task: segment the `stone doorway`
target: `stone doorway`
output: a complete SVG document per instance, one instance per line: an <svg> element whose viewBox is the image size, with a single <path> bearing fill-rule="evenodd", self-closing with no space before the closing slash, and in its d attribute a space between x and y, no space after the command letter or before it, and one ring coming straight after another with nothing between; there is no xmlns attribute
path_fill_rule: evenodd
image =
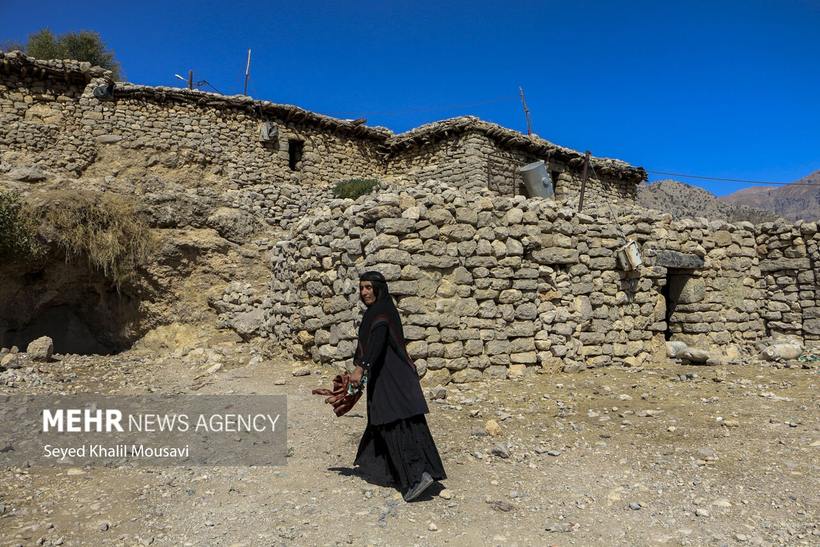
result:
<svg viewBox="0 0 820 547"><path fill-rule="evenodd" d="M697 276L697 270L703 267L703 259L695 255L665 250L656 252L654 258L654 265L665 267L667 272L665 282L661 289L661 294L664 300L666 329L664 336L665 340L688 338L696 334L698 328L691 324L692 312L697 312L705 295L705 286L703 280Z"/></svg>
<svg viewBox="0 0 820 547"><path fill-rule="evenodd" d="M666 341L672 340L672 337L685 331L684 321L681 320L681 314L677 313L679 305L688 303L688 294L684 291L692 280L691 272L686 270L668 269L667 271L666 282L662 289L666 311L665 317L666 329L664 336Z"/></svg>

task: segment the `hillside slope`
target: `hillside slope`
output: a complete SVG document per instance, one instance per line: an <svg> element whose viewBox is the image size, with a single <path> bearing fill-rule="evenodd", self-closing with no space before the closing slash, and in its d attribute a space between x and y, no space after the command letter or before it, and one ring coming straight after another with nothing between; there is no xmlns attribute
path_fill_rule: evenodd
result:
<svg viewBox="0 0 820 547"><path fill-rule="evenodd" d="M769 210L786 219L794 221L800 219L811 221L820 219L820 171L817 171L791 184L777 187L769 186L763 186L744 189L724 197L718 198L722 203Z"/></svg>
<svg viewBox="0 0 820 547"><path fill-rule="evenodd" d="M734 222L746 220L755 223L772 221L779 217L776 213L762 209L744 205L724 202L705 189L672 180L665 180L648 184L643 184L639 189L638 200L640 204L646 207L669 213L676 219L687 218L705 217L711 220L723 220Z"/></svg>

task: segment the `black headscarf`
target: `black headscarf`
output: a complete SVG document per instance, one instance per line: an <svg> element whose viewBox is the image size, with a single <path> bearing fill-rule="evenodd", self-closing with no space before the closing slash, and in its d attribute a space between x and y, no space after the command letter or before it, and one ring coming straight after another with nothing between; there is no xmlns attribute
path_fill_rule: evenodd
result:
<svg viewBox="0 0 820 547"><path fill-rule="evenodd" d="M359 281L368 281L372 284L376 298L375 302L368 307L364 314L359 330L359 344L356 357L361 358L367 354L367 343L373 330L379 325L386 324L388 328L389 342L399 356L411 366L415 368L414 364L407 353L401 320L393 299L390 294L386 279L379 271L369 271L364 273L359 277Z"/></svg>

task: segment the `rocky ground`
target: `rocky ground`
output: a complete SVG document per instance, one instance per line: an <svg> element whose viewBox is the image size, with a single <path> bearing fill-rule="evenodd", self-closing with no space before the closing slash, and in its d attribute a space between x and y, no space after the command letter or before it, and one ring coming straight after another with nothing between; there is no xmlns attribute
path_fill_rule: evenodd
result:
<svg viewBox="0 0 820 547"><path fill-rule="evenodd" d="M820 541L818 522L818 369L811 363L787 368L761 364L709 367L667 364L641 369L602 368L574 374L538 374L518 379L427 388L431 411L428 419L449 477L416 502L406 504L395 489L366 483L350 467L365 420L362 406L340 419L310 389L329 385L331 371L268 356L259 347L227 341L209 343L209 348L164 351L146 345L115 356L62 356L50 363L29 362L0 374L0 394L41 393L267 393L288 395L288 464L280 467L20 467L0 469L0 536L3 545L640 545L817 545Z"/></svg>

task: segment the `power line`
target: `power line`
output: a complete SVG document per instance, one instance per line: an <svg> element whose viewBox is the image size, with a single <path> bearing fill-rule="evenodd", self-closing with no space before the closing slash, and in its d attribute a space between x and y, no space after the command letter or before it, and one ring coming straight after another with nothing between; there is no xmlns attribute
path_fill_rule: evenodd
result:
<svg viewBox="0 0 820 547"><path fill-rule="evenodd" d="M788 185L813 186L820 186L820 183L796 182L762 181L757 180L741 179L714 177L699 175L694 175L670 172L651 170L645 170L649 173L686 178L717 181L726 182L734 182L751 184L783 186Z"/></svg>
<svg viewBox="0 0 820 547"><path fill-rule="evenodd" d="M443 110L468 108L511 101L512 97L505 95L473 103L418 107L407 108L393 111L365 111L331 112L326 115L341 117L354 116L394 116L417 112L431 112ZM665 171L646 169L648 173L692 179L706 180L722 182L732 182L761 185L784 186L796 184L809 187L820 186L820 183L768 181L715 177L700 175L694 175ZM256 87L251 83L252 93ZM214 87L207 81L202 82Z"/></svg>

